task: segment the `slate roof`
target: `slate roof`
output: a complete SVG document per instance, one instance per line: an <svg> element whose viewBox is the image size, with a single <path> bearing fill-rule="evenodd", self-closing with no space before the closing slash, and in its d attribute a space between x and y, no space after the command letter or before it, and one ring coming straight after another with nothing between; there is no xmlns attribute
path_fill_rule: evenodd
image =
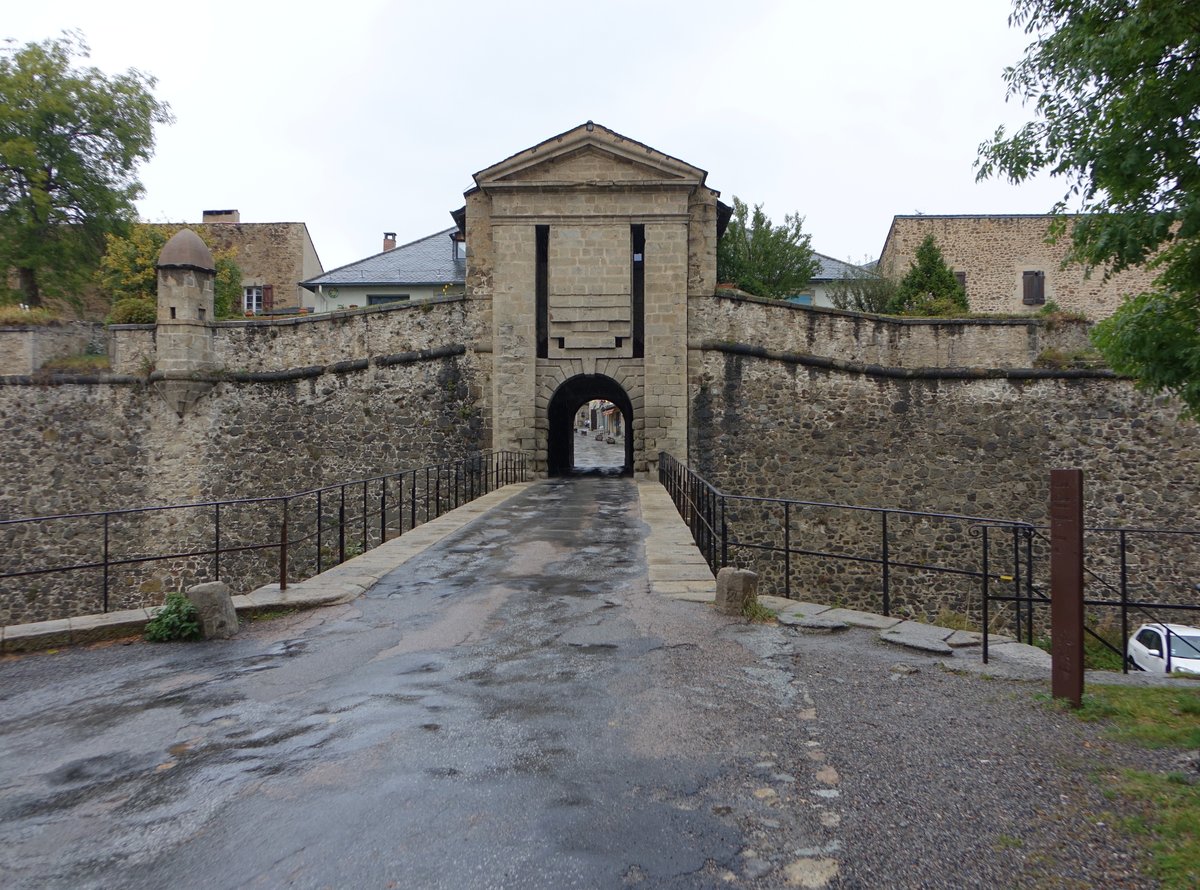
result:
<svg viewBox="0 0 1200 890"><path fill-rule="evenodd" d="M450 236L457 230L453 227L434 234L343 266L301 283L307 290L314 291L319 287L405 285L424 285L461 284L465 282L466 260L458 257Z"/></svg>
<svg viewBox="0 0 1200 890"><path fill-rule="evenodd" d="M816 282L844 280L862 275L863 271L872 271L825 255L814 252L814 256L820 265L811 280Z"/></svg>

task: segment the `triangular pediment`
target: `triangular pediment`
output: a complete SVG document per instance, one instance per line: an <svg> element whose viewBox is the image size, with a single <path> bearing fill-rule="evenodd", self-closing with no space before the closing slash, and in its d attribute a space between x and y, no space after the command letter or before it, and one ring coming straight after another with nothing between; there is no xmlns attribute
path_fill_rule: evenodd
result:
<svg viewBox="0 0 1200 890"><path fill-rule="evenodd" d="M707 174L702 170L591 122L536 145L476 174L476 184L583 184L594 182L676 181L703 184Z"/></svg>

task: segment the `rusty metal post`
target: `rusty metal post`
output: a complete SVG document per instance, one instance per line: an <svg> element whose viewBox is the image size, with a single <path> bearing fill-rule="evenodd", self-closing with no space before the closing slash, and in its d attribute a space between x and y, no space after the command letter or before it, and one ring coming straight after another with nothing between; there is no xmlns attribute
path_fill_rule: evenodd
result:
<svg viewBox="0 0 1200 890"><path fill-rule="evenodd" d="M1083 475L1080 469L1051 470L1050 489L1051 555L1052 696L1069 700L1074 707L1080 707L1084 681L1083 646L1084 606L1083 527Z"/></svg>

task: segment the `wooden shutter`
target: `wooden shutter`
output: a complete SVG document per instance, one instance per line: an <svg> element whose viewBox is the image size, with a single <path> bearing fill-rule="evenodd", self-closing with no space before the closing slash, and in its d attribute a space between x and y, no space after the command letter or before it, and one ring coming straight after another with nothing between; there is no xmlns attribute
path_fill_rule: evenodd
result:
<svg viewBox="0 0 1200 890"><path fill-rule="evenodd" d="M1040 271L1024 271L1023 276L1023 305L1041 305L1045 303L1045 273Z"/></svg>
<svg viewBox="0 0 1200 890"><path fill-rule="evenodd" d="M263 307L264 311L271 311L274 307L273 302L274 298L273 293L273 285L267 284L263 286Z"/></svg>

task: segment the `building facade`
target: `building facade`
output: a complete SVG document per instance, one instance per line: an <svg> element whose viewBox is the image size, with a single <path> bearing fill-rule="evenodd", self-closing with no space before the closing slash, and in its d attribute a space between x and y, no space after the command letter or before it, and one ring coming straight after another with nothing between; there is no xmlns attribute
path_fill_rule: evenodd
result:
<svg viewBox="0 0 1200 890"><path fill-rule="evenodd" d="M493 447L529 450L549 473L571 468L574 420L578 408L596 398L618 405L625 419L626 468L653 472L661 450L684 453L688 432L687 301L714 294L720 194L706 186L707 172L589 121L478 172L466 196L467 300L478 303L491 341L476 345L492 354L491 425Z"/></svg>
<svg viewBox="0 0 1200 890"><path fill-rule="evenodd" d="M1034 313L1051 301L1066 310L1082 313L1094 321L1108 316L1118 308L1125 294L1138 294L1149 287L1154 275L1144 268L1131 269L1106 279L1101 269L1089 271L1076 264L1065 265L1070 244L1069 232L1052 244L1050 240L1051 215L917 216L895 216L886 239L878 264L879 272L899 280L911 268L917 248L928 234L934 237L946 261L965 286L971 311L1014 314Z"/></svg>

